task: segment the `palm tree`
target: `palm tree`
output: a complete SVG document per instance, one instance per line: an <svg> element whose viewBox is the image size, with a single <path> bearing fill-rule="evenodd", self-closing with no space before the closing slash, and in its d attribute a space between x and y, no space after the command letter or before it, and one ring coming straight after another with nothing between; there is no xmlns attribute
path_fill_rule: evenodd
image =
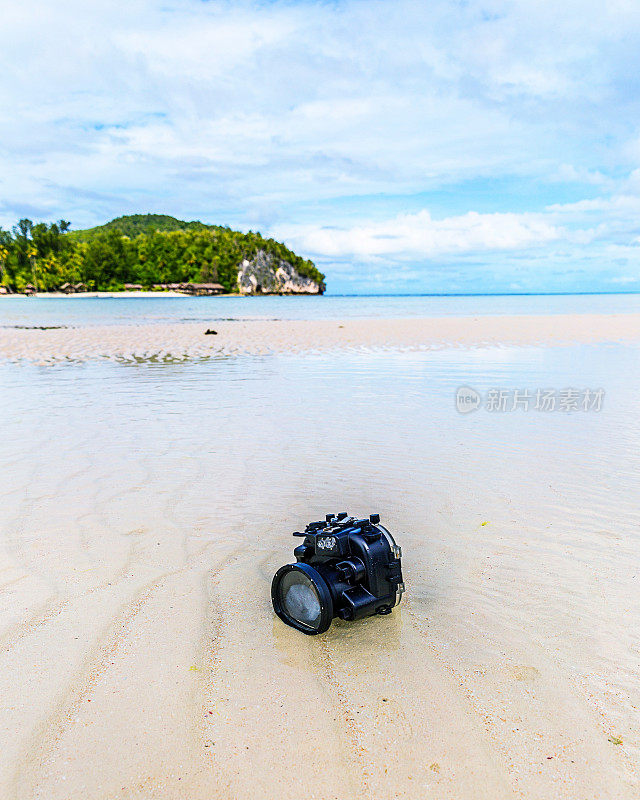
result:
<svg viewBox="0 0 640 800"><path fill-rule="evenodd" d="M35 247L31 246L29 249L27 254L31 265L35 291L36 293L38 292L37 273L36 267L37 263L36 257L37 255L37 251Z"/></svg>
<svg viewBox="0 0 640 800"><path fill-rule="evenodd" d="M6 263L9 255L9 250L4 246L0 245L0 284L4 283L3 282L4 275Z"/></svg>

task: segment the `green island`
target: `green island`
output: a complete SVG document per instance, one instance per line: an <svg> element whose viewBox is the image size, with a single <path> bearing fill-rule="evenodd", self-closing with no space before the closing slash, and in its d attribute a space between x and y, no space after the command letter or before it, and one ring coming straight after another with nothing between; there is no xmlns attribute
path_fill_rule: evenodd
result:
<svg viewBox="0 0 640 800"><path fill-rule="evenodd" d="M252 231L244 233L222 226L205 224L199 221L184 222L168 215L142 214L119 217L103 225L84 230L70 231L70 222L36 223L23 218L9 231L0 228L0 292L11 293L160 290L173 290L196 294L239 293L243 294L280 293L322 294L325 289L324 276L311 261L301 258L280 242Z"/></svg>

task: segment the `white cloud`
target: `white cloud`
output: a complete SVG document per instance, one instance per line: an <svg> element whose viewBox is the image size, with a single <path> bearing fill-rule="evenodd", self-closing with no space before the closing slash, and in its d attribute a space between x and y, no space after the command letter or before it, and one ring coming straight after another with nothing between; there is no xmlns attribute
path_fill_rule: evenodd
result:
<svg viewBox="0 0 640 800"><path fill-rule="evenodd" d="M523 214L505 213L481 214L473 212L437 220L433 219L427 209L414 214L404 214L378 223L358 225L343 230L310 226L292 227L283 226L276 232L288 241L303 250L326 257L353 258L361 260L384 257L407 260L432 259L451 254L484 253L491 251L528 249L561 239L570 240L574 235L558 227L543 215L528 213Z"/></svg>
<svg viewBox="0 0 640 800"><path fill-rule="evenodd" d="M29 4L6 3L0 18L0 223L9 224L23 212L50 218L63 216L82 226L122 213L151 210L288 232L303 250L328 261L332 255L395 259L522 250L560 244L574 250L591 237L625 247L631 242L640 181L639 79L633 69L640 46L640 3L618 0L603 5L595 0L471 0L466 3L376 0L335 2L237 2L74 0L33 0ZM495 185L517 187L502 199ZM485 208L478 206L481 185L486 185ZM347 202L354 219L340 218ZM411 200L424 193L429 201Z"/></svg>

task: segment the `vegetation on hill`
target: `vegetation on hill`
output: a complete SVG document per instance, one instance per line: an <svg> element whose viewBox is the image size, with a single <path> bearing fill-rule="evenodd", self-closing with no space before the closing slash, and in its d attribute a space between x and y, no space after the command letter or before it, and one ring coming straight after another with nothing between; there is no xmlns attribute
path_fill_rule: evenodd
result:
<svg viewBox="0 0 640 800"><path fill-rule="evenodd" d="M153 214L137 214L118 217L102 225L86 230L81 230L71 233L72 237L88 240L96 236L114 229L126 236L133 238L139 234L154 231L169 232L183 230L224 230L223 226L208 225L199 221L185 222L169 215Z"/></svg>
<svg viewBox="0 0 640 800"><path fill-rule="evenodd" d="M66 283L83 285L89 290L118 291L128 283L150 288L157 284L178 283L220 283L228 293L236 291L238 269L244 259L252 260L261 250L277 262L287 262L302 276L323 284L324 277L311 261L299 257L283 244L254 232L242 233L226 227L204 224L198 221L184 222L170 216L149 214L119 217L104 225L89 229L70 232L70 223L63 220L48 224L22 219L9 231L0 230L0 283L11 290L21 292L30 284L40 291L55 291Z"/></svg>

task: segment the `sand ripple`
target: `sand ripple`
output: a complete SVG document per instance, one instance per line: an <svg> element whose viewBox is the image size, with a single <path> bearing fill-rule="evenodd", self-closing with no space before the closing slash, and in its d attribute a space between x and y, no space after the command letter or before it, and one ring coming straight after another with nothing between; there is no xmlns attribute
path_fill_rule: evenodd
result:
<svg viewBox="0 0 640 800"><path fill-rule="evenodd" d="M371 351L432 349L455 346L495 346L634 341L640 340L640 314L593 315L462 317L411 319L282 320L219 321L209 326L202 323L154 324L45 329L6 328L0 332L0 359L41 363L73 362L100 359L133 361L144 360L169 361L239 355L266 355L272 353L305 353L338 350ZM214 329L217 333L206 335L207 329Z"/></svg>

